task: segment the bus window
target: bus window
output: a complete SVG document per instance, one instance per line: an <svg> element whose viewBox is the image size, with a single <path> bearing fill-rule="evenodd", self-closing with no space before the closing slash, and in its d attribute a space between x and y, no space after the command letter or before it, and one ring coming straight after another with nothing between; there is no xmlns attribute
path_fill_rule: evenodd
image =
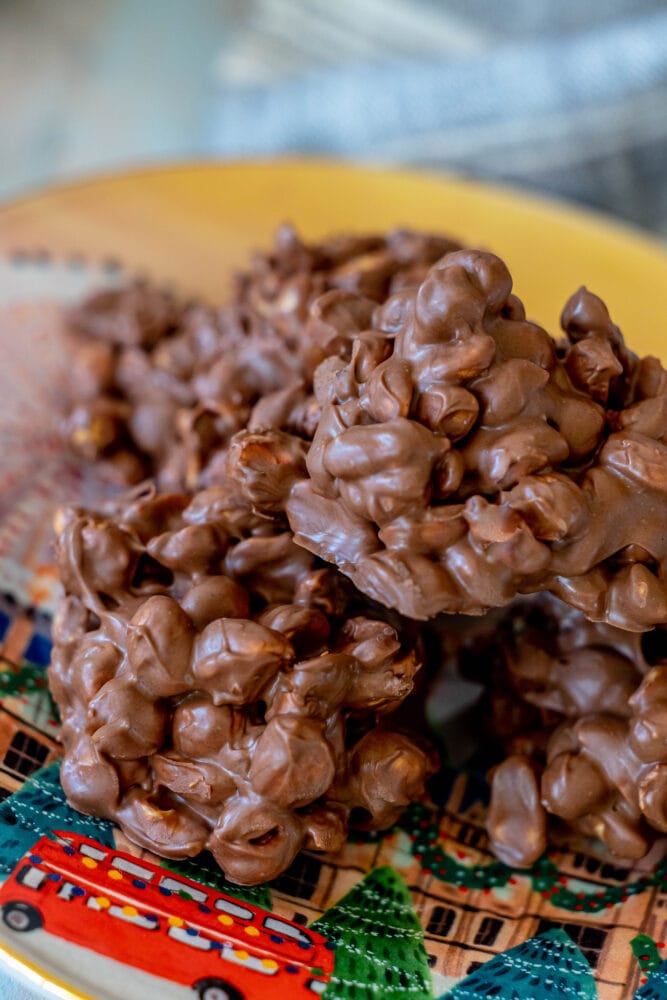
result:
<svg viewBox="0 0 667 1000"><path fill-rule="evenodd" d="M257 956L251 955L243 949L240 950L225 944L220 951L220 957L230 962L269 976L278 974L279 964L276 960L268 958L260 958Z"/></svg>
<svg viewBox="0 0 667 1000"><path fill-rule="evenodd" d="M215 901L215 908L237 918L247 920L252 920L254 916L254 912L243 906L228 899L219 899Z"/></svg>
<svg viewBox="0 0 667 1000"><path fill-rule="evenodd" d="M175 926L171 926L168 931L168 936L191 947L204 951L210 951L213 946L213 942L209 939L204 937L198 933L193 934L190 928Z"/></svg>
<svg viewBox="0 0 667 1000"><path fill-rule="evenodd" d="M98 848L88 844L82 843L79 848L80 853L85 856L91 858L96 861L101 862L106 861L109 852L103 851Z"/></svg>
<svg viewBox="0 0 667 1000"><path fill-rule="evenodd" d="M206 903L208 896L205 892L188 884L181 882L174 878L169 876L163 876L160 881L160 888L172 893L176 894L184 898L188 898L194 900L199 903Z"/></svg>
<svg viewBox="0 0 667 1000"><path fill-rule="evenodd" d="M293 925L275 916L266 916L263 922L263 926L271 932L277 934L296 940L303 946L308 947L312 947L312 938L301 928Z"/></svg>
<svg viewBox="0 0 667 1000"><path fill-rule="evenodd" d="M33 866L24 866L17 874L16 881L32 889L39 890L44 884L47 879L47 873Z"/></svg>
<svg viewBox="0 0 667 1000"><path fill-rule="evenodd" d="M71 882L65 881L59 889L57 895L62 899L68 901L85 896L85 890Z"/></svg>
<svg viewBox="0 0 667 1000"><path fill-rule="evenodd" d="M139 914L133 906L123 906L111 905L108 909L108 913L112 916L148 930L157 930L159 925L158 919L152 916Z"/></svg>
<svg viewBox="0 0 667 1000"><path fill-rule="evenodd" d="M106 912L111 916L125 921L139 927L149 930L157 930L159 927L159 920L157 916L150 914L146 915L140 914L134 906L128 905L121 906L116 904L110 904L109 900L104 897L93 897L91 896L88 901L87 906L93 910Z"/></svg>
<svg viewBox="0 0 667 1000"><path fill-rule="evenodd" d="M123 857L115 856L112 860L111 864L113 868L148 882L153 878L154 874L152 870L142 866Z"/></svg>

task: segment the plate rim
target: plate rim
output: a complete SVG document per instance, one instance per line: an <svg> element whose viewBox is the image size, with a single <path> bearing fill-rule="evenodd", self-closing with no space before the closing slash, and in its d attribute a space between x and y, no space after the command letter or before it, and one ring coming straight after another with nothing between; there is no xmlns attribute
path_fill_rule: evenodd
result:
<svg viewBox="0 0 667 1000"><path fill-rule="evenodd" d="M81 173L77 176L37 186L0 202L0 223L5 213L31 207L34 203L110 183L137 180L146 180L153 176L199 171L224 173L246 169L253 172L305 171L315 173L334 171L347 174L361 174L367 177L391 178L404 183L416 182L443 185L469 195L482 194L500 201L519 203L523 209L539 212L570 225L595 226L620 239L631 239L640 248L659 255L667 267L667 240L636 224L561 196L525 188L520 185L477 178L453 171L414 167L405 167L368 160L353 160L324 156L286 156L248 157L224 159L199 157L140 163L123 169L113 168Z"/></svg>

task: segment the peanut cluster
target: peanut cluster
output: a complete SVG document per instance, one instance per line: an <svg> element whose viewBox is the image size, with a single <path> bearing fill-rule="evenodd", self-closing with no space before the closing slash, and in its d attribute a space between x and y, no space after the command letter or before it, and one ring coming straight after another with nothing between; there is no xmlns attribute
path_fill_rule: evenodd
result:
<svg viewBox="0 0 667 1000"><path fill-rule="evenodd" d="M319 243L305 243L290 224L279 227L273 249L267 253L254 253L248 270L236 277L235 300L270 321L279 328L286 343L291 340L296 351L302 349L301 340L310 305L322 294L336 288L379 304L401 288L419 285L432 265L446 254L460 248L460 244L448 237L407 229L396 229L383 234L361 234L347 233L333 236Z"/></svg>
<svg viewBox="0 0 667 1000"><path fill-rule="evenodd" d="M502 663L501 677L496 679L497 712L510 754L492 773L492 799L486 824L495 854L511 865L527 866L537 859L546 846L550 817L581 836L600 840L611 854L626 859L642 858L655 840L667 830L667 635L662 629L647 638L593 622L556 600L543 597L515 607L495 639ZM508 712L508 690L515 702L514 711Z"/></svg>
<svg viewBox="0 0 667 1000"><path fill-rule="evenodd" d="M386 827L422 791L433 760L401 731L395 711L412 691L421 647L394 612L422 621L444 612L477 615L515 603L496 636L500 666L494 679L495 728L509 755L495 770L488 828L497 855L513 864L530 864L544 849L550 815L626 859L641 856L667 825L667 537L667 374L656 358L638 358L627 349L603 302L582 287L565 305L560 342L527 319L505 264L491 253L460 249L448 239L405 231L304 244L290 227L282 227L272 252L255 256L224 309L187 306L143 284L94 296L72 314L73 386L67 433L74 448L127 484L152 476L165 493L142 489L97 515L70 508L59 519L58 559L66 592L56 622L51 684L63 716L63 785L74 806L117 820L131 839L162 854L183 857L209 847L230 879L249 884L277 876L302 846L335 851L349 826Z"/></svg>
<svg viewBox="0 0 667 1000"><path fill-rule="evenodd" d="M273 252L254 257L249 271L237 277L234 298L220 310L180 304L170 295L145 284L94 294L70 314L72 339L71 404L64 431L72 446L87 460L98 462L108 477L132 485L151 475L165 489L195 488L217 481L229 439L241 428L281 427L306 438L313 436L320 410L312 395L312 375L319 362L333 353L348 357L350 337L369 322L373 308L394 290L421 281L431 264L457 245L445 238L400 229L385 235L338 236L319 244L305 244L290 226L280 228Z"/></svg>
<svg viewBox="0 0 667 1000"><path fill-rule="evenodd" d="M334 355L318 366L313 382L322 413L306 459L308 476L295 484L284 502L296 542L343 570L362 592L414 619L426 619L442 611L478 614L509 603L518 593L547 589L594 619L639 632L667 620L667 535L665 516L667 489L667 375L656 358L638 359L627 350L602 301L582 288L568 301L562 317L568 340L558 345L544 330L527 320L505 264L491 253L469 250L449 253L431 269L420 287L401 290L375 309L370 326L354 338L349 362Z"/></svg>
<svg viewBox="0 0 667 1000"><path fill-rule="evenodd" d="M227 483L189 497L143 490L99 515L69 507L59 513L57 555L65 592L54 625L54 651L48 679L62 715L63 763L60 777L69 800L82 811L116 820L131 840L165 856L186 857L209 848L229 879L247 885L280 875L302 847L335 852L343 843L349 823L372 829L391 825L409 802L420 795L433 768L432 757L392 724L392 712L409 695L421 662L419 646L384 620L350 612L349 587L331 568L323 567L274 525L251 514Z"/></svg>

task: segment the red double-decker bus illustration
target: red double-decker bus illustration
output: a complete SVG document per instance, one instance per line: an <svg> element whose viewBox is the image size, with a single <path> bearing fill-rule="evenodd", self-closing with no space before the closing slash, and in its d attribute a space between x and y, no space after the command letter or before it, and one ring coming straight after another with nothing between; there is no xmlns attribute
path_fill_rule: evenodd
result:
<svg viewBox="0 0 667 1000"><path fill-rule="evenodd" d="M37 928L164 979L191 987L201 1000L264 1000L268 997L311 998L323 993L333 970L333 947L322 935L260 908L211 889L189 879L75 833L54 831L56 841L44 835L20 862L0 889L0 912L5 926L19 935Z"/></svg>

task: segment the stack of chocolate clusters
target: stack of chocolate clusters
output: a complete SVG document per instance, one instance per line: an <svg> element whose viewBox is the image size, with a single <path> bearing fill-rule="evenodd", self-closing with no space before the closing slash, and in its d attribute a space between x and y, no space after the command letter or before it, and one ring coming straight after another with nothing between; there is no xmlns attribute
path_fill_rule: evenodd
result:
<svg viewBox="0 0 667 1000"><path fill-rule="evenodd" d="M496 853L511 865L522 866L533 862L547 846L547 816L558 817L561 826L584 837L600 840L611 854L628 860L644 857L656 837L667 832L667 632L632 633L593 621L549 595L518 601L498 624L493 649L486 649L486 656L494 661L491 694L493 728L504 744L508 756L493 772L488 828ZM475 652L483 656L490 639L486 636Z"/></svg>
<svg viewBox="0 0 667 1000"><path fill-rule="evenodd" d="M72 508L59 514L58 556L66 593L56 622L51 684L63 716L63 784L71 801L84 811L116 819L132 840L165 855L184 857L209 847L230 879L249 884L277 876L302 846L330 851L341 845L349 825L378 829L393 823L408 802L420 796L435 766L432 754L404 728L423 653L414 623L443 613L478 616L509 605L487 657L498 733L508 753L493 775L488 834L500 858L527 865L545 849L549 813L625 858L641 856L667 825L667 560L667 375L657 360L632 355L599 298L582 288L565 305L560 342L527 319L502 260L437 237L402 231L383 237L340 237L310 247L285 227L272 253L256 257L228 305L216 311L183 306L153 288L137 286L92 297L73 314L73 401L65 428L73 447L120 483L154 480L96 515Z"/></svg>
<svg viewBox="0 0 667 1000"><path fill-rule="evenodd" d="M71 802L85 812L115 818L132 840L169 857L191 856L208 846L229 878L242 883L265 882L285 869L302 846L334 852L343 845L350 816L363 826L381 828L394 822L434 769L431 757L392 725L391 713L410 692L421 661L419 643L380 618L354 613L344 581L294 544L289 533L259 519L224 485L187 496L146 491L99 516L69 508L59 521L58 557L66 593L54 625L55 651L50 673L51 688L62 712L65 756L60 778Z"/></svg>
<svg viewBox="0 0 667 1000"><path fill-rule="evenodd" d="M312 438L320 413L312 394L313 374L321 360L334 354L348 357L351 338L370 321L374 307L395 291L423 280L432 264L458 245L448 239L400 230L384 236L345 236L314 245L304 245L290 226L279 230L273 252L256 256L248 273L238 276L231 303L220 309L185 306L168 294L146 285L95 294L72 314L73 355L72 380L73 404L65 430L74 448L86 459L98 462L110 478L133 484L152 476L161 488L195 488L217 480L224 450L237 430L281 426L302 438Z"/></svg>

